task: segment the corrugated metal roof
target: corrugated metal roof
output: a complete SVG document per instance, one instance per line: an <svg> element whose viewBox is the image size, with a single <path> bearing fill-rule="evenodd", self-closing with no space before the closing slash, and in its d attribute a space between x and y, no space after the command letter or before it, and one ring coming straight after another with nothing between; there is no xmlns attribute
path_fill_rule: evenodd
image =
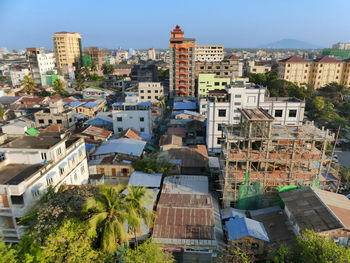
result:
<svg viewBox="0 0 350 263"><path fill-rule="evenodd" d="M146 143L146 142L138 140L136 140L125 138L122 138L118 139L113 139L106 142L103 142L93 155L101 155L111 153L122 153L134 156L141 156L145 147Z"/></svg>
<svg viewBox="0 0 350 263"><path fill-rule="evenodd" d="M162 174L150 174L138 171L135 171L135 172L131 174L128 184L129 185L137 186L152 187L152 188L155 187L160 188L162 176Z"/></svg>
<svg viewBox="0 0 350 263"><path fill-rule="evenodd" d="M185 110L181 110L181 111L174 112L173 111L172 116L175 116L181 114L185 114L198 117L201 116L200 114L194 111Z"/></svg>
<svg viewBox="0 0 350 263"><path fill-rule="evenodd" d="M196 103L194 102L187 101L185 102L174 102L173 109L176 110L195 110L196 108Z"/></svg>
<svg viewBox="0 0 350 263"><path fill-rule="evenodd" d="M99 105L99 103L93 102L88 102L80 106L88 108L93 108Z"/></svg>
<svg viewBox="0 0 350 263"><path fill-rule="evenodd" d="M228 236L228 240L233 240L248 236L252 237L268 242L270 242L269 238L263 224L255 220L244 217L232 219L226 222L225 227L226 231L227 229Z"/></svg>
<svg viewBox="0 0 350 263"><path fill-rule="evenodd" d="M246 217L246 211L244 210L237 209L230 207L228 208L223 209L219 212L221 213L221 217L223 220L231 218Z"/></svg>
<svg viewBox="0 0 350 263"><path fill-rule="evenodd" d="M83 102L82 102L78 100L76 101L74 101L70 103L68 103L69 105L70 106L74 108L79 106L85 103Z"/></svg>

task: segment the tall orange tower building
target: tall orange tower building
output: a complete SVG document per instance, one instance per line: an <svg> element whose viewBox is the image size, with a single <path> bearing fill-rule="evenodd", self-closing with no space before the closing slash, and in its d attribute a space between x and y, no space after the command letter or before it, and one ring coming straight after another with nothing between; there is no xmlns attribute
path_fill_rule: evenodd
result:
<svg viewBox="0 0 350 263"><path fill-rule="evenodd" d="M194 38L184 38L184 33L178 25L177 25L171 33L170 43L169 48L170 62L169 79L170 82L169 87L171 96L186 96L195 97L195 78L194 74L195 62L195 48L196 44Z"/></svg>

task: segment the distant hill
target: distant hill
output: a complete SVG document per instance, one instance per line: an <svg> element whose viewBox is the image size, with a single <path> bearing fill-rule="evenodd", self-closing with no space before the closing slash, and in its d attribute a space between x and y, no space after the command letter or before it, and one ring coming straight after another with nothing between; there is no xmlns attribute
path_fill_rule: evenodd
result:
<svg viewBox="0 0 350 263"><path fill-rule="evenodd" d="M260 48L267 49L265 48L278 49L319 49L323 47L316 45L298 40L294 39L284 39L264 45L261 45L256 48Z"/></svg>

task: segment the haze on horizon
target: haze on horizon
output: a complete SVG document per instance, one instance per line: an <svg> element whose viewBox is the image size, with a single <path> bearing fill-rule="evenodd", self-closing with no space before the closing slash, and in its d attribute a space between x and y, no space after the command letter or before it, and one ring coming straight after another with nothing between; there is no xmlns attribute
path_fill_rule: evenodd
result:
<svg viewBox="0 0 350 263"><path fill-rule="evenodd" d="M0 47L4 46L10 49L23 49L27 47L40 47L53 48L51 36L56 32L60 31L79 32L82 36L82 46L96 46L108 48L130 48L143 49L152 47L157 48L168 48L170 32L178 23L185 32L185 37L195 37L198 44L221 44L228 48L252 48L287 38L300 40L323 47L328 47L337 42L345 42L350 41L350 29L348 21L348 12L350 8L350 0L284 0L253 0L248 2L242 1L223 0L213 1L206 0L196 1L181 0L173 1L163 1L159 0L143 1L73 0L50 1L44 0L0 0Z"/></svg>

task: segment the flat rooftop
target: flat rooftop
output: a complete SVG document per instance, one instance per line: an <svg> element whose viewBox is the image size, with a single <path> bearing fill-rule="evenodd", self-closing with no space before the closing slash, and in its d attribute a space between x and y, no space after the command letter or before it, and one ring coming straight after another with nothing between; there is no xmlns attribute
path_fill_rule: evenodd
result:
<svg viewBox="0 0 350 263"><path fill-rule="evenodd" d="M3 185L17 185L23 181L28 178L34 173L38 171L43 165L41 164L30 165L26 164L8 164L0 169L0 184Z"/></svg>
<svg viewBox="0 0 350 263"><path fill-rule="evenodd" d="M299 102L297 103L303 102L302 100L292 97L265 97L265 102L275 102L273 101L278 102Z"/></svg>
<svg viewBox="0 0 350 263"><path fill-rule="evenodd" d="M36 136L24 136L14 140L0 147L3 148L26 149L49 149L53 146L62 141L61 137L61 133L53 133L49 132L47 133L43 133L39 134Z"/></svg>

